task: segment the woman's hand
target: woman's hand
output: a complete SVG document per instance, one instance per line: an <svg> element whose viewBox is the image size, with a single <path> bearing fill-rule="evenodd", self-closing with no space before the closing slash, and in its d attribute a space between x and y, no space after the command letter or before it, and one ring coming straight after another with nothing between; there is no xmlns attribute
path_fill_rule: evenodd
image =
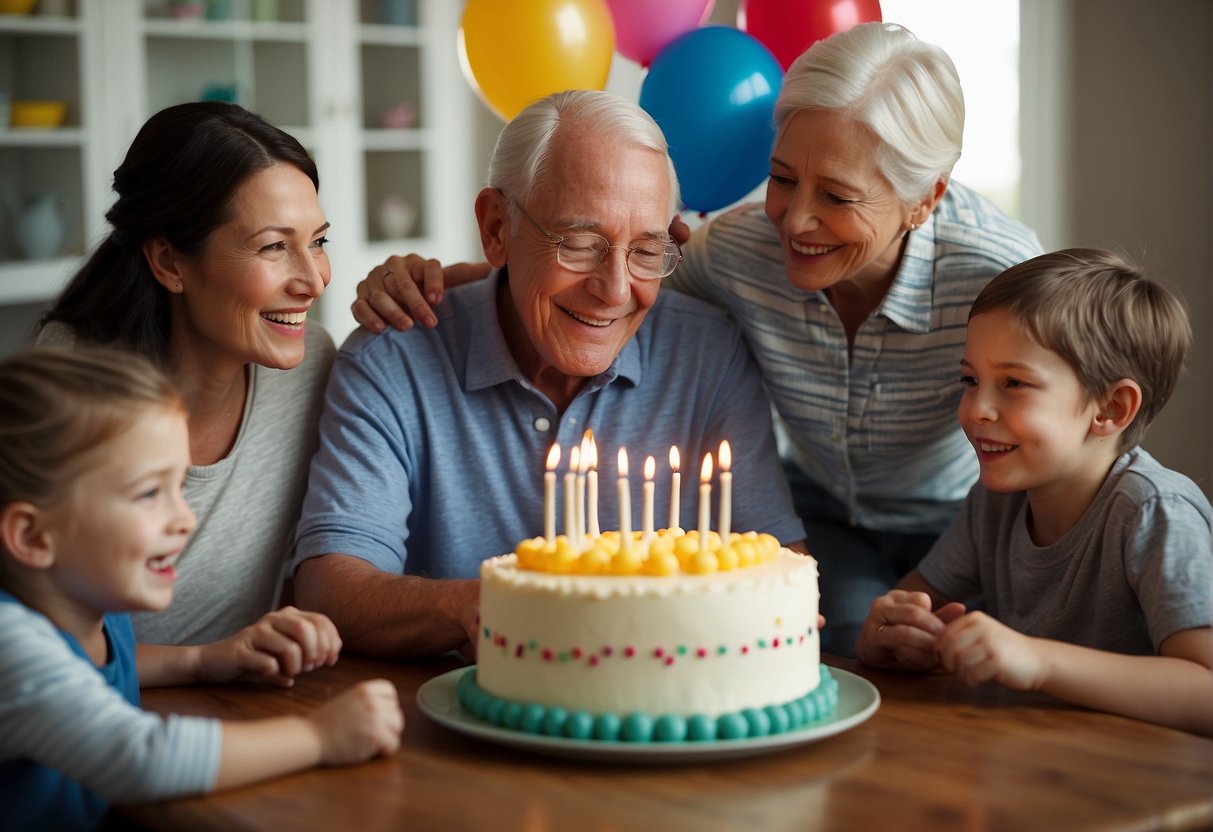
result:
<svg viewBox="0 0 1213 832"><path fill-rule="evenodd" d="M261 619L230 637L200 648L198 681L220 683L238 680L260 680L290 688L296 676L322 666L336 664L342 643L336 628L326 615L302 611L292 607L285 607L265 615Z"/></svg>
<svg viewBox="0 0 1213 832"><path fill-rule="evenodd" d="M357 299L350 309L359 324L373 332L381 332L389 325L400 331L409 330L415 323L430 328L437 326L437 318L433 310L441 302L445 289L486 277L491 269L488 263L458 263L443 267L438 260L424 258L416 254L390 257L382 264L372 269L357 287Z"/></svg>
<svg viewBox="0 0 1213 832"><path fill-rule="evenodd" d="M965 613L965 605L953 601L932 612L932 598L925 592L894 589L874 601L857 640L856 655L863 663L873 667L894 667L918 671L931 671L941 666L937 649L937 640L949 623Z"/></svg>

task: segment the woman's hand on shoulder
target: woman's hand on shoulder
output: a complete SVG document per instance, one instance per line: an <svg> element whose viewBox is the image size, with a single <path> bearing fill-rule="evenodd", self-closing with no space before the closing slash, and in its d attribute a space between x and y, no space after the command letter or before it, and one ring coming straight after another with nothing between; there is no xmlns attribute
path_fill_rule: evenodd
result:
<svg viewBox="0 0 1213 832"><path fill-rule="evenodd" d="M270 613L226 639L201 647L199 681L217 683L241 680L265 681L285 687L291 686L295 677L322 666L335 664L339 656L342 643L336 627L326 615L303 611L288 606Z"/></svg>
<svg viewBox="0 0 1213 832"><path fill-rule="evenodd" d="M438 326L434 309L442 300L445 289L486 277L491 269L488 263L457 263L443 267L438 260L411 253L403 256L392 256L371 270L357 286L357 299L351 307L354 318L362 326L373 332L381 332L388 326L403 331L417 324L430 328Z"/></svg>

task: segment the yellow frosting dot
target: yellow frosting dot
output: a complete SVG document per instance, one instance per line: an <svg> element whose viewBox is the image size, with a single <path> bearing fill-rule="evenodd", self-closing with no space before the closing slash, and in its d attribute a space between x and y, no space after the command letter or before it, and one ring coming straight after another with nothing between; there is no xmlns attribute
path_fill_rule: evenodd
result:
<svg viewBox="0 0 1213 832"><path fill-rule="evenodd" d="M691 558L698 553L699 546L698 533L693 531L689 533L674 539L673 546L673 553L682 567L687 568Z"/></svg>
<svg viewBox="0 0 1213 832"><path fill-rule="evenodd" d="M720 571L727 571L739 568L740 560L735 547L736 543L735 541L724 547L716 554Z"/></svg>
<svg viewBox="0 0 1213 832"><path fill-rule="evenodd" d="M743 539L734 543L732 549L737 555L739 568L743 568L753 566L758 560L758 555L754 540Z"/></svg>
<svg viewBox="0 0 1213 832"><path fill-rule="evenodd" d="M559 536L556 541L555 551L546 559L548 565L546 571L559 574L565 574L573 572L580 558L580 554L566 536Z"/></svg>
<svg viewBox="0 0 1213 832"><path fill-rule="evenodd" d="M578 561L576 571L580 574L603 574L609 571L612 561L612 554L603 546L596 545L582 553Z"/></svg>
<svg viewBox="0 0 1213 832"><path fill-rule="evenodd" d="M705 551L696 554L691 560L690 567L690 571L695 574L710 574L715 573L718 569L718 562L717 557L713 552Z"/></svg>
<svg viewBox="0 0 1213 832"><path fill-rule="evenodd" d="M617 575L630 575L639 573L645 563L644 552L638 548L634 547L627 550L620 550L612 557L610 571Z"/></svg>
<svg viewBox="0 0 1213 832"><path fill-rule="evenodd" d="M679 562L677 557L671 553L652 554L645 560L643 568L644 574L655 576L667 576L677 574L679 570Z"/></svg>

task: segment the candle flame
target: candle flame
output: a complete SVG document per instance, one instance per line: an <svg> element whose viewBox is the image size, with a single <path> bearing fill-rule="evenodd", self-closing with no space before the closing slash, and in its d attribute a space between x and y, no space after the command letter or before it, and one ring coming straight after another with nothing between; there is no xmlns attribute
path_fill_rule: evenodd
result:
<svg viewBox="0 0 1213 832"><path fill-rule="evenodd" d="M596 441L592 435L592 431L586 431L589 436L588 453L589 458L588 463L590 468L596 470L598 466L598 454Z"/></svg>
<svg viewBox="0 0 1213 832"><path fill-rule="evenodd" d="M676 472L679 470L680 462L680 457L678 447L674 445L670 447L669 456L669 460L672 470Z"/></svg>
<svg viewBox="0 0 1213 832"><path fill-rule="evenodd" d="M570 452L569 470L573 472L580 470L579 463L580 463L579 456L579 448L574 445Z"/></svg>
<svg viewBox="0 0 1213 832"><path fill-rule="evenodd" d="M729 471L731 464L731 449L728 440L723 440L720 445L718 460L721 471Z"/></svg>
<svg viewBox="0 0 1213 832"><path fill-rule="evenodd" d="M628 477L628 459L625 447L621 447L618 452L617 460L618 472L619 477Z"/></svg>
<svg viewBox="0 0 1213 832"><path fill-rule="evenodd" d="M710 452L705 455L701 470L700 479L701 483L709 483L712 477L712 455Z"/></svg>
<svg viewBox="0 0 1213 832"><path fill-rule="evenodd" d="M591 454L590 447L593 440L592 430L587 429L583 435L580 445L580 460L581 466L579 470L583 472L590 468Z"/></svg>
<svg viewBox="0 0 1213 832"><path fill-rule="evenodd" d="M559 462L561 455L561 450L558 443L554 443L551 448L547 456L546 465L546 470L551 471L555 470Z"/></svg>
<svg viewBox="0 0 1213 832"><path fill-rule="evenodd" d="M644 478L649 481L653 480L655 473L655 468L656 464L653 456L647 456L644 466Z"/></svg>

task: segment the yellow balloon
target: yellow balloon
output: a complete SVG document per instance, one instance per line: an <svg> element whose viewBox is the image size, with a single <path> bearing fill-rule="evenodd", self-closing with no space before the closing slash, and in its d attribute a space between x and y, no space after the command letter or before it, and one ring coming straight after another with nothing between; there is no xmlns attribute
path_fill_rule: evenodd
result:
<svg viewBox="0 0 1213 832"><path fill-rule="evenodd" d="M530 103L548 94L569 89L605 89L614 50L614 30L610 11L605 0L468 0L462 16L457 42L460 61L466 79L482 100L502 119L508 121Z"/></svg>

